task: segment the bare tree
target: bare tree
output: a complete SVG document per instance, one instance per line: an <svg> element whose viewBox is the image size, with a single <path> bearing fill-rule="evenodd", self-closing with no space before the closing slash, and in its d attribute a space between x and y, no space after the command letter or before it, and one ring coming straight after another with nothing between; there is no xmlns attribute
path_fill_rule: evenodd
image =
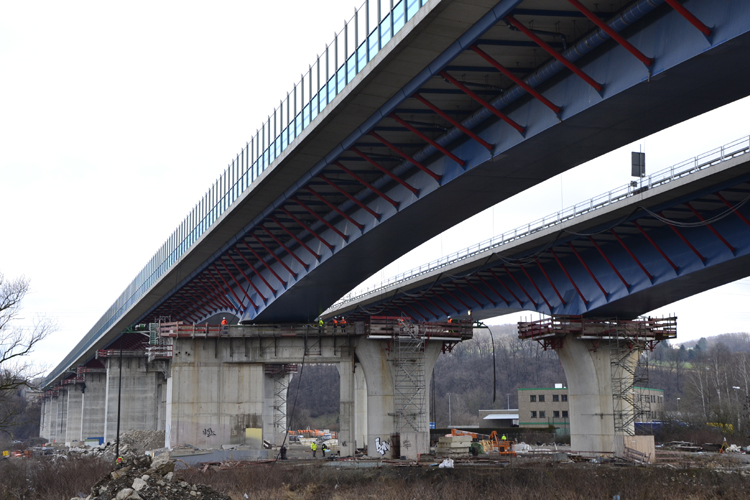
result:
<svg viewBox="0 0 750 500"><path fill-rule="evenodd" d="M29 356L37 344L57 329L56 323L45 317L37 317L31 320L31 327L17 326L21 309L21 303L30 289L29 280L22 276L13 280L6 279L0 272L0 431L6 431L14 422L19 410L15 397L20 388L29 384L31 379L40 375L44 369L29 362Z"/></svg>

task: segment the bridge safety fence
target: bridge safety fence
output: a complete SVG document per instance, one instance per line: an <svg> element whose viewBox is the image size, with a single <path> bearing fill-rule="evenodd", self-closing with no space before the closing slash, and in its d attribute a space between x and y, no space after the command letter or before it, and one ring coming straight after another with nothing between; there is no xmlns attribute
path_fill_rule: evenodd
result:
<svg viewBox="0 0 750 500"><path fill-rule="evenodd" d="M366 66L429 0L366 0L354 13L308 69L286 94L265 121L236 156L231 161L223 172L115 302L89 332L84 339L46 379L45 383L59 376L63 367L80 356L159 280L177 261L262 174L354 79Z"/></svg>
<svg viewBox="0 0 750 500"><path fill-rule="evenodd" d="M569 221L647 191L653 188L701 171L707 168L750 152L750 137L743 137L722 146L703 153L661 170L641 179L621 186L524 225L495 236L391 277L376 285L351 292L328 309L324 314L371 295L376 295L395 285L411 280L417 277L471 258L477 255L530 236L538 232Z"/></svg>

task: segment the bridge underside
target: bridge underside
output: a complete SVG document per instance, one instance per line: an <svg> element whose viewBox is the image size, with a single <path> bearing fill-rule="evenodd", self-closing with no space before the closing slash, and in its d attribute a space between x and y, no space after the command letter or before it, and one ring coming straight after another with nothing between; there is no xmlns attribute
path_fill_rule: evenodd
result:
<svg viewBox="0 0 750 500"><path fill-rule="evenodd" d="M680 4L698 19L686 18L663 0L641 0L608 2L557 0L433 0L425 4L382 49L369 51L360 71L344 70L343 92L338 83L341 71L325 76L306 95L315 97L301 114L306 128L293 124L276 131L262 159L246 152L232 164L243 179L254 178L234 200L216 189L209 215L174 240L175 248L138 292L120 299L47 379L48 384L87 359L131 325L164 317L196 324L229 313L247 324L313 320L340 297L398 257L459 222L550 177L646 135L750 94L750 68L742 63L750 54L750 4L742 0L688 0ZM519 295L519 304L540 301ZM223 187L237 191L244 184Z"/></svg>
<svg viewBox="0 0 750 500"><path fill-rule="evenodd" d="M466 31L458 47L450 44L424 71L313 168L308 179L276 201L262 216L254 220L198 271L186 279L145 316L147 320L161 316L199 323L218 313L238 314L243 322L310 321L357 284L409 250L468 217L550 177L636 139L750 94L750 68L737 62L750 52L750 38L739 18L750 18L750 6L731 1L724 10L695 0L685 4L716 29L708 39L666 4L654 9L659 2L631 2L622 12L629 26L611 20L613 12L599 12L654 61L650 68L612 40L592 44L598 29L577 12L562 13L523 8L527 2L503 1ZM583 72L584 78L563 67L523 32L509 28L515 18L538 29L555 24L569 41L567 54ZM537 85L543 96L535 99L494 67L492 62ZM432 37L447 12L436 12L413 42L418 46ZM543 301L537 296L533 301L519 295L523 308ZM484 107L481 101L492 102L497 114ZM571 54L589 45L585 56ZM578 300L570 296L564 303L574 305ZM451 124L460 122L469 134ZM559 45L559 35L547 42ZM515 308L509 295L508 310Z"/></svg>
<svg viewBox="0 0 750 500"><path fill-rule="evenodd" d="M670 303L750 275L750 163L741 156L730 161L740 163L731 170L735 177L711 183L695 181L693 189L676 187L667 200L664 193L641 199L593 219L583 226L552 228L543 236L514 250L489 251L455 268L439 271L374 298L340 308L330 314L344 314L352 320L371 314L404 314L422 320L471 315L477 320L525 310L559 315L564 314L605 317L632 318Z"/></svg>

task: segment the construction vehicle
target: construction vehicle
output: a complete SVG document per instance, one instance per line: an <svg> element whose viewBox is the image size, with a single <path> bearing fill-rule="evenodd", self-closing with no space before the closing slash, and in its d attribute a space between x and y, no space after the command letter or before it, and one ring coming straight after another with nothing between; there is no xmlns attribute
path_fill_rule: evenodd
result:
<svg viewBox="0 0 750 500"><path fill-rule="evenodd" d="M500 439L498 436L497 431L492 431L489 435L456 429L452 429L451 434L455 436L470 436L475 440L481 442L484 449L485 453L497 453L501 455L506 455L516 457L516 455L512 441Z"/></svg>

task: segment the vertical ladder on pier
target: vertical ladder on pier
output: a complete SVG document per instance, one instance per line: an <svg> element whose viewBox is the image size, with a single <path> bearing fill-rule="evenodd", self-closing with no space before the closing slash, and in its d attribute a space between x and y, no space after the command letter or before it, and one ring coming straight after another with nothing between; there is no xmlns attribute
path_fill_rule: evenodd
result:
<svg viewBox="0 0 750 500"><path fill-rule="evenodd" d="M393 352L392 360L394 371L394 421L396 433L409 432L427 432L427 419L425 411L426 390L425 379L425 337L420 334L419 327L409 318L399 318L398 323L394 329Z"/></svg>

